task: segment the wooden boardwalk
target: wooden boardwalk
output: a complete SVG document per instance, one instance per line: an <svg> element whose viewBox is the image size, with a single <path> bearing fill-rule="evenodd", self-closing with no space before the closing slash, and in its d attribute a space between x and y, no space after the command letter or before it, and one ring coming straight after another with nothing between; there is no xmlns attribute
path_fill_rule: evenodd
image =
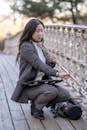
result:
<svg viewBox="0 0 87 130"><path fill-rule="evenodd" d="M45 120L42 121L37 119L33 118L30 113L30 108L29 104L19 104L14 102L10 99L15 87L17 79L18 79L18 70L17 65L16 67L14 60L15 62L15 57L11 55L8 55L0 53L0 130L87 130L87 105L84 99L84 102L82 102L83 107L83 111L84 111L81 119L77 121L67 120L69 119L64 119L59 117L55 119L54 119L52 114L51 113L49 109L45 108L44 107L45 116Z"/></svg>

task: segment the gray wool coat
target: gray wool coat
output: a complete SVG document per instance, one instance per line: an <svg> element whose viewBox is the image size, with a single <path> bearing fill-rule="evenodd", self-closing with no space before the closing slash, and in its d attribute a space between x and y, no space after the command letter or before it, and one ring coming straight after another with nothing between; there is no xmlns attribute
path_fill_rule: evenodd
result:
<svg viewBox="0 0 87 130"><path fill-rule="evenodd" d="M36 49L33 43L34 42L26 42L22 44L20 48L20 61L19 70L20 68L19 75L19 79L16 86L11 98L14 101L21 103L28 103L28 97L25 91L25 87L27 86L23 85L23 83L26 83L35 79L37 75L38 70L39 70L45 73L46 75L51 76L56 76L56 74L57 70L53 69L49 64L48 59L48 54L44 46L43 45L42 50L46 59L46 64L45 64L41 61L39 57Z"/></svg>

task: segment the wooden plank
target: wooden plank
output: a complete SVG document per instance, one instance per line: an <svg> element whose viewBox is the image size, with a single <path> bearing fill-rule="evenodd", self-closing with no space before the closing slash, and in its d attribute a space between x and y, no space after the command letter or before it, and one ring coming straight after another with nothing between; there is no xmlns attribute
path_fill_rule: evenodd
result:
<svg viewBox="0 0 87 130"><path fill-rule="evenodd" d="M14 130L13 122L12 121L10 116L10 112L9 112L9 106L8 106L8 103L6 97L5 97L5 93L3 93L3 95L2 95L3 97L0 98L0 130ZM2 93L3 87L0 82L0 89ZM1 78L0 78L0 81L1 81ZM5 92L3 91L3 92ZM2 89L2 90L1 89ZM4 98L3 98L4 97Z"/></svg>
<svg viewBox="0 0 87 130"><path fill-rule="evenodd" d="M43 127L42 127L41 122L38 121L39 122L39 126L36 121L36 127L34 122L34 125L31 125L31 127L33 129L33 126L34 126L35 129L38 129L38 126L40 127L40 129L42 129L43 130ZM13 69L11 69L11 66L13 68L13 66L11 65L10 68L12 71L11 72L12 72L12 75L15 75L15 72L13 71ZM14 120L14 116L15 114L13 113L13 111L11 111ZM23 113L25 113L25 110L22 108ZM30 119L27 122L29 125ZM5 63L7 67L7 63ZM29 109L28 109L28 113L29 113ZM15 82L13 81L13 82ZM27 116L25 115L25 116ZM16 117L17 118L17 116ZM6 61L6 60L5 60ZM8 70L9 71L9 70ZM12 79L11 79L12 80ZM26 117L25 117L26 118ZM33 123L33 122L32 122Z"/></svg>
<svg viewBox="0 0 87 130"><path fill-rule="evenodd" d="M1 67L0 71L3 83L5 92L6 92L7 97L8 101L10 104L11 106L12 102L14 105L15 103L11 101L10 96L11 98L12 91L13 93L15 82L13 85L12 82L9 77L9 74L8 74L6 69L4 68L4 64L0 62L0 69ZM9 72L12 76L11 72L12 71ZM0 60L1 62L1 58L0 56ZM18 104L17 106L19 106Z"/></svg>
<svg viewBox="0 0 87 130"><path fill-rule="evenodd" d="M29 130L31 129L27 126L29 125L26 125L26 121L24 120L17 120L19 121L15 121L14 124L16 127L16 129L14 130Z"/></svg>
<svg viewBox="0 0 87 130"><path fill-rule="evenodd" d="M19 69L18 63L16 63L16 57L12 55L11 56L10 54L8 59L8 55L4 55L4 58L9 65L10 63L10 65L17 74L17 76L19 72L18 67Z"/></svg>
<svg viewBox="0 0 87 130"><path fill-rule="evenodd" d="M28 122L29 126L30 126L30 130L45 130L43 125L40 120L37 119L31 116L30 111L30 104L22 104L22 107Z"/></svg>
<svg viewBox="0 0 87 130"><path fill-rule="evenodd" d="M83 113L83 118L87 123L87 110L84 110ZM87 106L86 105L86 107L87 107Z"/></svg>
<svg viewBox="0 0 87 130"><path fill-rule="evenodd" d="M3 126L2 119L0 117L0 130L5 130Z"/></svg>
<svg viewBox="0 0 87 130"><path fill-rule="evenodd" d="M6 95L3 85L1 77L2 78L1 73L0 72L0 110L1 108L0 115L0 130L4 130L8 129L9 130L13 130L14 128L13 123L10 116L9 108L6 96L5 93ZM1 71L1 67L0 69Z"/></svg>
<svg viewBox="0 0 87 130"><path fill-rule="evenodd" d="M0 127L3 127L1 128L0 129L0 130L14 130L13 122L12 122L8 108L6 100L2 100L2 102L0 102L0 110L1 108L0 115ZM2 129L2 128L3 128L4 129Z"/></svg>
<svg viewBox="0 0 87 130"><path fill-rule="evenodd" d="M9 71L9 73L7 71L4 65L3 61L2 62L3 64L2 65L0 65L1 69L3 72L1 72L2 73L3 83L5 87L5 90L7 95L8 103L10 103L9 108L10 109L10 107L13 103L10 98L13 91L14 87L13 87L14 85L12 83L11 79L10 79L9 73L11 73L11 70ZM11 112L11 109L10 112L11 112L11 118L12 118L14 125L15 125L15 121L14 118L13 118L14 116L13 116L13 112ZM25 126L24 126L25 128L28 127L29 130L29 126L27 125L27 122L25 120L26 124L24 124ZM15 126L15 129L17 129L18 126ZM23 119L22 116L19 114L20 116L17 117L21 117ZM20 118L18 120L20 120L20 123L21 121L23 122L22 120L20 120ZM16 113L16 116L17 116L17 113ZM1 59L1 56L0 59ZM8 84L8 87L7 87ZM25 119L25 116L24 119ZM1 61L1 60L0 61ZM1 63L1 62L0 62ZM8 67L7 67L8 68ZM12 75L11 76L12 76ZM17 104L17 103L16 104ZM22 113L23 114L23 113ZM17 121L16 122L17 122ZM20 125L20 124L19 124Z"/></svg>
<svg viewBox="0 0 87 130"><path fill-rule="evenodd" d="M45 120L42 121L46 129L47 130L60 130L59 124L56 122L52 115L49 111L49 109L45 108L44 109Z"/></svg>
<svg viewBox="0 0 87 130"><path fill-rule="evenodd" d="M4 100L6 98L5 95L3 85L1 79L1 75L0 77L0 100Z"/></svg>
<svg viewBox="0 0 87 130"><path fill-rule="evenodd" d="M87 123L82 117L81 119L76 121L74 120L75 121L71 120L72 125L77 129L75 130L87 130Z"/></svg>
<svg viewBox="0 0 87 130"><path fill-rule="evenodd" d="M61 118L62 117L58 117L54 120L56 120L56 123L57 121L61 129L62 130L75 130L75 126L74 128L71 123L70 124L69 120Z"/></svg>

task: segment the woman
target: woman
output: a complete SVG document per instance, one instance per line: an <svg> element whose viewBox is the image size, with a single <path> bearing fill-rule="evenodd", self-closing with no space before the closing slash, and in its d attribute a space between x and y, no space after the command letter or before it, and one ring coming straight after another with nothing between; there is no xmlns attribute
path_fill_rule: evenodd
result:
<svg viewBox="0 0 87 130"><path fill-rule="evenodd" d="M20 66L19 79L17 83L17 85L11 98L13 100L20 103L28 103L28 100L31 100L31 115L39 119L44 119L44 115L43 108L45 106L49 106L47 105L51 103L50 102L55 100L55 98L57 102L64 101L65 101L70 98L70 96L68 92L64 89L58 86L55 87L55 85L51 85L48 83L37 84L37 86L32 85L32 87L29 87L29 82L30 84L32 80L33 82L33 83L37 80L48 79L46 80L51 79L51 76L63 78L66 78L70 76L69 74L60 74L57 70L52 67L54 67L56 63L54 59L48 54L43 44L42 45L43 40L44 30L44 25L40 20L36 19L31 19L26 25L22 34L21 39L20 37L19 52L17 58L17 60L20 56Z"/></svg>

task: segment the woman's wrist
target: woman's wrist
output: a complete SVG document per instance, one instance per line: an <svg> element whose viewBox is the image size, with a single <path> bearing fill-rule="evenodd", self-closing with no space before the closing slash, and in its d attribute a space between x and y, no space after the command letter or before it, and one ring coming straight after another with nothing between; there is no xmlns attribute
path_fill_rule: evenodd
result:
<svg viewBox="0 0 87 130"><path fill-rule="evenodd" d="M56 73L56 77L63 78L65 76L63 75L58 72Z"/></svg>
<svg viewBox="0 0 87 130"><path fill-rule="evenodd" d="M59 72L56 72L56 77L59 77Z"/></svg>

